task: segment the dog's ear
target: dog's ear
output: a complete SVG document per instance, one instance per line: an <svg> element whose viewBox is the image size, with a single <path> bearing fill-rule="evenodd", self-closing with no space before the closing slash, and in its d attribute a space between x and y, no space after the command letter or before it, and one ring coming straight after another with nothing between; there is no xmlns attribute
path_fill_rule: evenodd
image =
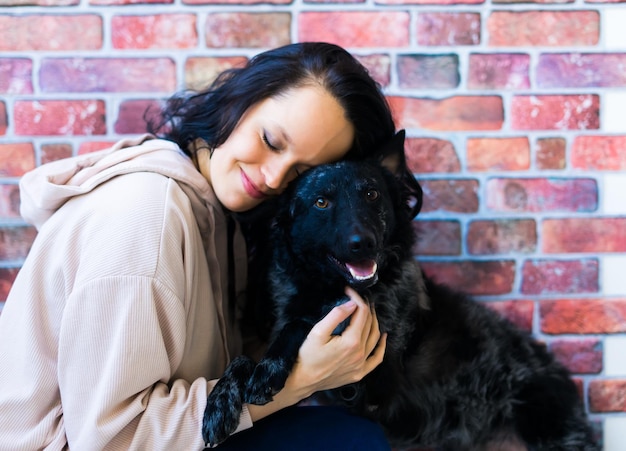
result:
<svg viewBox="0 0 626 451"><path fill-rule="evenodd" d="M379 163L393 174L399 177L402 175L406 168L406 162L404 149L405 139L405 130L399 130L383 148L379 158Z"/></svg>
<svg viewBox="0 0 626 451"><path fill-rule="evenodd" d="M379 158L379 163L388 170L398 179L403 190L403 196L409 211L410 218L414 218L418 214L422 206L423 194L421 187L407 166L404 148L405 142L405 130L399 130L383 148Z"/></svg>

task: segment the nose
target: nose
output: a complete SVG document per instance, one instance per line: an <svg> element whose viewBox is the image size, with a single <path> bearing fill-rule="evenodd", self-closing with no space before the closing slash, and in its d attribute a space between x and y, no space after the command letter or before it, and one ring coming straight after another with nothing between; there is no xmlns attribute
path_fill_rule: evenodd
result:
<svg viewBox="0 0 626 451"><path fill-rule="evenodd" d="M263 175L265 185L273 191L281 192L287 185L290 181L294 179L296 175L292 168L292 163L278 156L269 160L262 166L261 171Z"/></svg>
<svg viewBox="0 0 626 451"><path fill-rule="evenodd" d="M351 253L357 256L364 257L370 256L372 251L375 247L375 238L371 233L363 232L351 234L348 238L348 243L349 249Z"/></svg>

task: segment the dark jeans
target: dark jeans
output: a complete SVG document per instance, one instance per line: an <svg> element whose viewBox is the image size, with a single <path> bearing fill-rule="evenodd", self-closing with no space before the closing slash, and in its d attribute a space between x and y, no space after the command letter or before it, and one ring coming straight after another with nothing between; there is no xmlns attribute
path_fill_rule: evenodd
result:
<svg viewBox="0 0 626 451"><path fill-rule="evenodd" d="M353 415L340 407L318 406L298 406L282 410L255 423L253 427L232 436L216 448L217 451L227 450L308 451L348 451L353 450L364 451L387 451L391 449L380 427L375 423L367 419Z"/></svg>

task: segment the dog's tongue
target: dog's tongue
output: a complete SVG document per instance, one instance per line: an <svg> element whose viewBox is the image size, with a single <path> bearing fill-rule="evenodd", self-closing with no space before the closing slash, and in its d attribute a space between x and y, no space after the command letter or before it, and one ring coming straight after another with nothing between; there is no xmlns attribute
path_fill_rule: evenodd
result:
<svg viewBox="0 0 626 451"><path fill-rule="evenodd" d="M366 260L361 262L351 263L346 263L346 266L352 276L356 280L366 280L371 278L375 276L377 271L377 263L373 260Z"/></svg>

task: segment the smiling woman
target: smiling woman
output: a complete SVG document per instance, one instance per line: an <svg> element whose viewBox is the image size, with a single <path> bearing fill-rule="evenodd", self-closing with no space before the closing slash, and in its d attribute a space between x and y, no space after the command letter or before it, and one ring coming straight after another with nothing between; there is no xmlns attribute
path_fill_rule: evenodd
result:
<svg viewBox="0 0 626 451"><path fill-rule="evenodd" d="M245 211L257 205L266 198L280 193L298 174L313 166L338 160L348 152L354 138L354 127L347 119L341 105L319 85L305 85L287 91L279 96L265 99L250 108L243 116L226 141L211 152L205 145L198 145L197 158L199 170L208 180L223 205L231 211ZM308 127L301 126L308 123Z"/></svg>
<svg viewBox="0 0 626 451"><path fill-rule="evenodd" d="M394 136L395 128L385 97L361 64L342 48L326 43L301 43L260 53L241 68L224 71L206 91L176 94L165 106L160 122L151 124L152 134L120 141L109 149L43 165L21 178L22 216L38 228L38 234L9 295L0 320L0 449L203 449L202 424L206 414L225 412L233 406L207 398L233 358L259 349L260 338L239 326L245 305L248 253L264 235L263 227L248 227L245 238L236 218L281 192L298 174L320 164L343 159L378 157L379 145ZM297 362L283 389L267 405L243 405L228 430L238 432L223 444L251 439L255 449L389 449L380 427L340 410L290 408L316 391L334 388L359 380L381 363L387 339L379 331L376 315L354 291L350 301L330 311L305 338ZM333 336L332 331L351 315L351 320L341 337ZM290 437L284 431L301 431Z"/></svg>

